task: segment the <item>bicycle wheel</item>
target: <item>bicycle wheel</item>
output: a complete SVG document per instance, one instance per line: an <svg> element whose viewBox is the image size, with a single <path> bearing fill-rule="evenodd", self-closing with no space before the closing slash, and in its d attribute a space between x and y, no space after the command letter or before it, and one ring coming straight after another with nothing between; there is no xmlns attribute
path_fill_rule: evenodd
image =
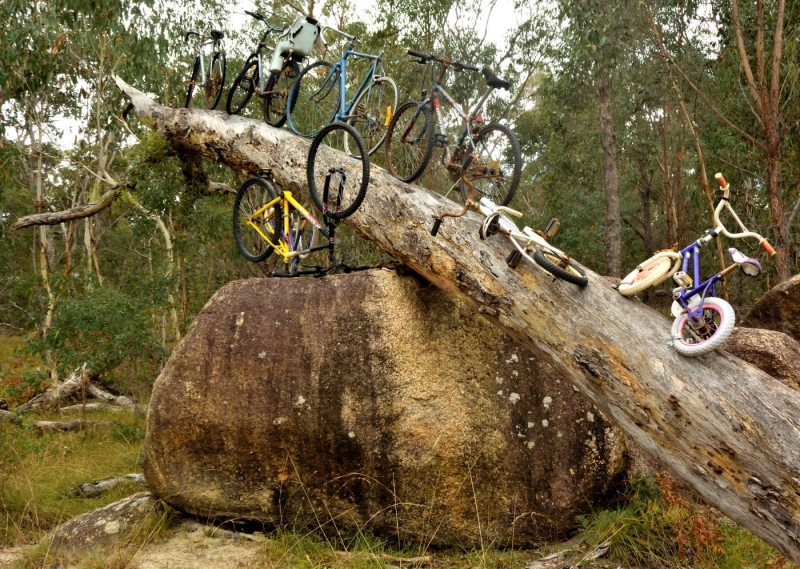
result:
<svg viewBox="0 0 800 569"><path fill-rule="evenodd" d="M619 293L625 296L632 296L643 291L651 286L655 286L667 279L678 265L672 257L663 253L659 253L642 263L633 271L626 276L619 284L617 289Z"/></svg>
<svg viewBox="0 0 800 569"><path fill-rule="evenodd" d="M582 287L588 285L588 279L584 270L568 258L564 258L551 251L541 250L536 250L533 257L537 264L553 276Z"/></svg>
<svg viewBox="0 0 800 569"><path fill-rule="evenodd" d="M312 199L323 214L336 219L342 219L354 213L364 199L369 181L370 165L363 140L353 127L344 123L336 122L322 128L312 142L309 152L307 167L307 178ZM359 153L357 158L344 154L345 144ZM345 143L347 136L352 139Z"/></svg>
<svg viewBox="0 0 800 569"><path fill-rule="evenodd" d="M227 99L226 106L226 110L229 115L241 112L245 107L254 93L259 80L259 75L258 60L255 58L250 58L245 64L231 86Z"/></svg>
<svg viewBox="0 0 800 569"><path fill-rule="evenodd" d="M381 77L374 80L371 86L361 92L353 105L351 112L346 122L355 128L364 141L369 155L373 154L381 145L385 139L389 122L393 111L397 105L398 99L396 82L388 77ZM347 153L355 156L350 148L346 148Z"/></svg>
<svg viewBox="0 0 800 569"><path fill-rule="evenodd" d="M293 83L299 72L299 67L296 61L292 61L278 74L271 74L267 81L266 90L269 94L264 97L264 120L273 127L281 127L287 121L286 107L289 91Z"/></svg>
<svg viewBox="0 0 800 569"><path fill-rule="evenodd" d="M287 101L288 112L287 113L289 128L296 134L307 137L313 137L325 126L333 120L340 106L339 97L339 83L340 72L337 66L331 75L334 65L324 61L317 61L304 69L298 76L290 89Z"/></svg>
<svg viewBox="0 0 800 569"><path fill-rule="evenodd" d="M217 105L221 97L224 85L226 70L226 60L224 51L218 51L213 55L204 91L205 97L205 106L209 109L214 109Z"/></svg>
<svg viewBox="0 0 800 569"><path fill-rule="evenodd" d="M263 206L278 197L278 193L268 181L258 176L245 181L238 191L234 202L233 219L233 226L234 238L241 253L245 259L254 262L260 262L269 257L273 249L248 221ZM278 240L281 227L281 207L279 203L251 220L260 231L269 237L276 244Z"/></svg>
<svg viewBox="0 0 800 569"><path fill-rule="evenodd" d="M509 205L520 183L522 165L520 145L518 139L510 129L500 124L490 124L480 130L474 140L475 148L473 153L475 158L466 174L467 178L475 187L477 192L488 197L497 205Z"/></svg>
<svg viewBox="0 0 800 569"><path fill-rule="evenodd" d="M196 56L193 66L190 80L189 80L187 89L187 93L185 101L185 108L190 108L191 103L193 95L195 91L196 83L199 77L200 73L200 58Z"/></svg>
<svg viewBox="0 0 800 569"><path fill-rule="evenodd" d="M695 324L684 314L675 319L672 328L673 346L678 353L685 356L696 356L704 354L719 348L732 333L735 323L735 313L733 308L727 301L714 297L708 297L703 303L703 314L700 322Z"/></svg>
<svg viewBox="0 0 800 569"><path fill-rule="evenodd" d="M415 101L409 101L400 106L396 111L390 121L385 140L385 155L387 170L395 177L405 182L411 182L417 179L425 169L432 155L434 143L434 133L433 114L429 104L421 106Z"/></svg>

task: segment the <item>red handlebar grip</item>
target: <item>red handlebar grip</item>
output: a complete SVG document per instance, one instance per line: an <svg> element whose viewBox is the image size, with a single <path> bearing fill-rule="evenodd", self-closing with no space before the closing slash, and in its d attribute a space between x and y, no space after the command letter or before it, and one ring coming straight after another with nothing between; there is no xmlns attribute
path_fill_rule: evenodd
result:
<svg viewBox="0 0 800 569"><path fill-rule="evenodd" d="M726 181L721 173L718 173L714 175L721 188L723 188L723 189L728 185Z"/></svg>
<svg viewBox="0 0 800 569"><path fill-rule="evenodd" d="M765 240L761 242L762 247L765 249L770 256L775 256L776 252L766 239Z"/></svg>

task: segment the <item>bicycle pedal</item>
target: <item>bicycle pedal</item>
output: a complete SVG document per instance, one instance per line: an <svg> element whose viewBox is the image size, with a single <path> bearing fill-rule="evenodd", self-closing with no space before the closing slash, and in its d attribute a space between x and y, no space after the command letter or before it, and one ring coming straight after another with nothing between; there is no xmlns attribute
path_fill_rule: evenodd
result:
<svg viewBox="0 0 800 569"><path fill-rule="evenodd" d="M510 268L515 269L518 265L522 258L522 254L517 250L515 248L509 255L506 259L506 263Z"/></svg>
<svg viewBox="0 0 800 569"><path fill-rule="evenodd" d="M447 136L442 134L435 134L434 146L442 148L446 147L447 143L448 143Z"/></svg>

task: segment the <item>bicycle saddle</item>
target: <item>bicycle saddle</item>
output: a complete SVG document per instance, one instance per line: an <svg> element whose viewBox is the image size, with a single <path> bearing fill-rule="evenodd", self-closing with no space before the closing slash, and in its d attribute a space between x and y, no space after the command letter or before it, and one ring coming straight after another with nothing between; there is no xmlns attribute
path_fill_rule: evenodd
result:
<svg viewBox="0 0 800 569"><path fill-rule="evenodd" d="M211 37L216 40L220 40L224 38L224 32L215 29L211 29L210 32Z"/></svg>
<svg viewBox="0 0 800 569"><path fill-rule="evenodd" d="M499 78L487 67L484 67L482 72L486 80L487 85L493 88L498 88L502 89L509 90L510 86L510 83Z"/></svg>
<svg viewBox="0 0 800 569"><path fill-rule="evenodd" d="M746 256L735 248L729 248L728 250L733 260L740 268L745 275L752 277L756 277L760 275L762 271L762 268L758 260Z"/></svg>

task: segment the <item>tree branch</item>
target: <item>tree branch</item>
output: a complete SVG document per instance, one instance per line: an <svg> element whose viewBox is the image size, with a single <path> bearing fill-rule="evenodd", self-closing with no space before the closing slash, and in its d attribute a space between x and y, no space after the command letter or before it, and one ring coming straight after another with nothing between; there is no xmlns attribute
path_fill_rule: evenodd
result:
<svg viewBox="0 0 800 569"><path fill-rule="evenodd" d="M133 188L136 184L131 184L123 186L118 186L107 192L101 196L100 200L58 212L50 212L30 215L20 218L10 226L10 230L16 230L32 226L51 225L57 225L64 222L91 217L111 206L119 195L123 188Z"/></svg>

